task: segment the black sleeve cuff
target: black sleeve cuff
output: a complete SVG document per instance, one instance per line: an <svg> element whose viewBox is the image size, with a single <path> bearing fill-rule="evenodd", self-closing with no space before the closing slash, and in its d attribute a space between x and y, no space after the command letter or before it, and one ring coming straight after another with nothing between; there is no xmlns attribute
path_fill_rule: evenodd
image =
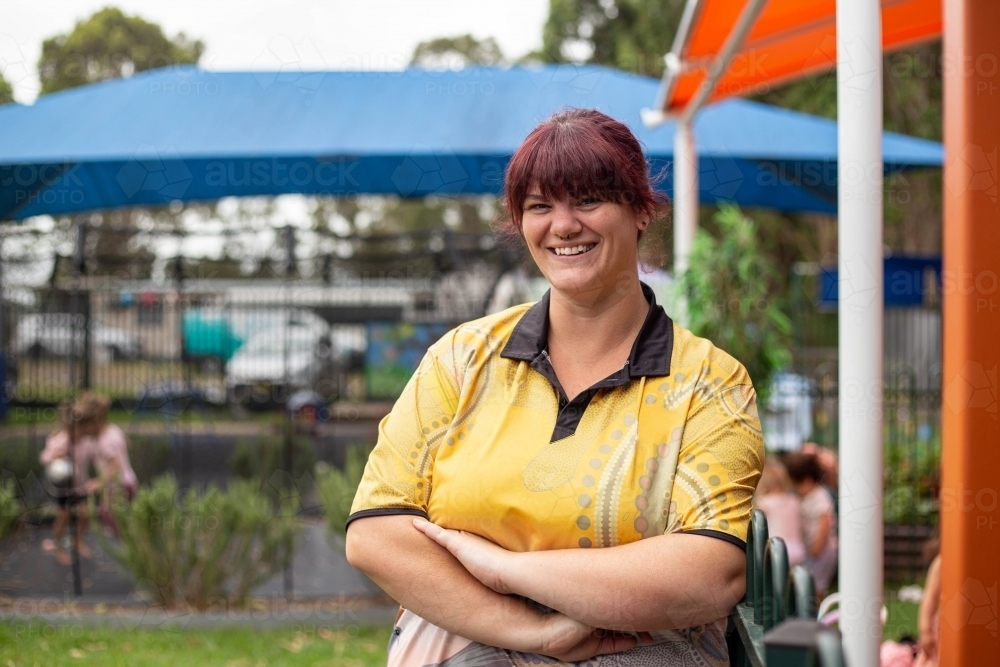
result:
<svg viewBox="0 0 1000 667"><path fill-rule="evenodd" d="M354 520L374 516L397 515L409 515L418 516L428 520L427 512L411 508L379 508L375 509L362 510L354 513L349 516L345 524L345 532Z"/></svg>
<svg viewBox="0 0 1000 667"><path fill-rule="evenodd" d="M747 547L746 542L730 534L724 532L708 529L696 529L692 530L680 531L685 534L697 534L724 540L736 546L745 552Z"/></svg>

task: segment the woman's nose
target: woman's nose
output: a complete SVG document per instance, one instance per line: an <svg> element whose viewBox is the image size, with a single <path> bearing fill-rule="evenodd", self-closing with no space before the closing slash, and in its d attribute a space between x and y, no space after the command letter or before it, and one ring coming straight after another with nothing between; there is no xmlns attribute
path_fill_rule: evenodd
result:
<svg viewBox="0 0 1000 667"><path fill-rule="evenodd" d="M553 208L553 212L552 223L550 229L552 233L563 238L569 237L579 232L581 228L580 221L576 220L574 208L564 203L558 203Z"/></svg>

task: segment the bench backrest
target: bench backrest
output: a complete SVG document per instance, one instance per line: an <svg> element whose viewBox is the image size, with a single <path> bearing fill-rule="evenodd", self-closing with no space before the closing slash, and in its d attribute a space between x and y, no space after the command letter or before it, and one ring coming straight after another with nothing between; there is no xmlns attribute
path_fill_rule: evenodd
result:
<svg viewBox="0 0 1000 667"><path fill-rule="evenodd" d="M730 643L730 664L737 667L843 667L843 653L839 632L816 622L815 589L811 574L802 566L789 567L787 551L784 541L779 537L769 538L766 517L760 510L753 510L748 533L746 557L746 597L731 615L733 632Z"/></svg>

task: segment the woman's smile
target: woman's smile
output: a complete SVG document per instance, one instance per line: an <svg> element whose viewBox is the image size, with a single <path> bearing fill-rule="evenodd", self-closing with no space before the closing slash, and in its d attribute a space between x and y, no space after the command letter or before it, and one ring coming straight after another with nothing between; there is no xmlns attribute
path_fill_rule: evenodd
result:
<svg viewBox="0 0 1000 667"><path fill-rule="evenodd" d="M551 247L549 251L558 256L573 257L587 253L598 245L595 241L594 243L580 244L574 246L562 247Z"/></svg>

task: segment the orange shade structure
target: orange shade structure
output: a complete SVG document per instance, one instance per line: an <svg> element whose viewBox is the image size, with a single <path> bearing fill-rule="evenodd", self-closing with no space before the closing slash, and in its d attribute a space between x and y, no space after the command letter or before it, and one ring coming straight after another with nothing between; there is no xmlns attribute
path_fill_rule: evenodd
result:
<svg viewBox="0 0 1000 667"><path fill-rule="evenodd" d="M836 66L836 0L766 0L742 42L736 49L706 101L732 96L762 93L772 86L831 69ZM670 115L679 113L696 95L740 20L741 15L754 0L689 0L689 25L682 25L671 53L667 58L661 112ZM885 52L940 38L942 31L942 0L882 0L882 45Z"/></svg>

